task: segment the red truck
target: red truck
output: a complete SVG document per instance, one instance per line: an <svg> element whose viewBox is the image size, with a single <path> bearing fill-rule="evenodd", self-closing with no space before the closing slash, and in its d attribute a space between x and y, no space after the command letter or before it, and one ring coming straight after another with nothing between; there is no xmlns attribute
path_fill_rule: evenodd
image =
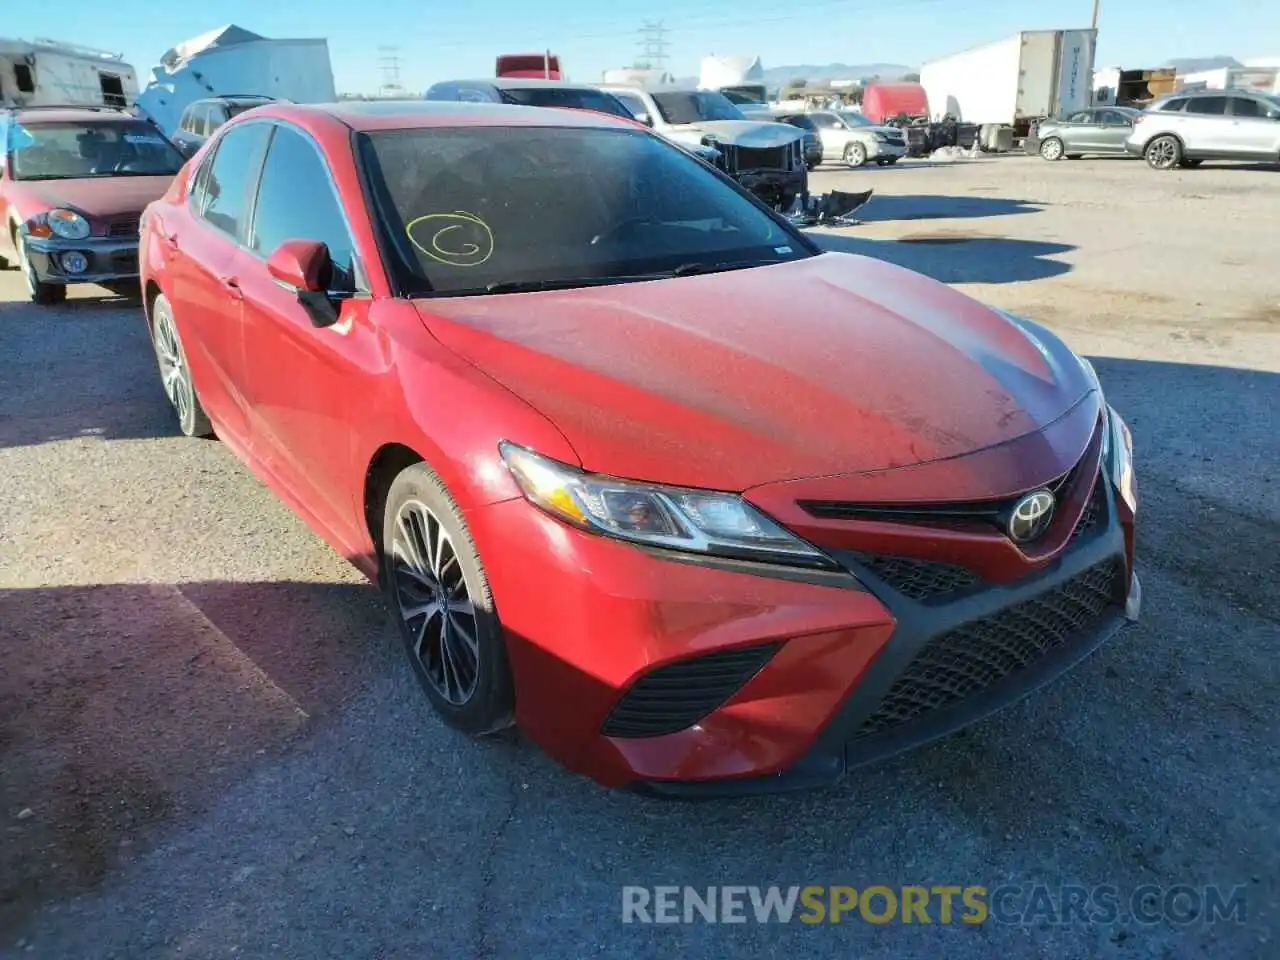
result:
<svg viewBox="0 0 1280 960"><path fill-rule="evenodd" d="M544 53L532 53L499 55L496 60L496 69L495 76L499 78L539 78L557 80L563 79L558 55L553 54L548 51Z"/></svg>

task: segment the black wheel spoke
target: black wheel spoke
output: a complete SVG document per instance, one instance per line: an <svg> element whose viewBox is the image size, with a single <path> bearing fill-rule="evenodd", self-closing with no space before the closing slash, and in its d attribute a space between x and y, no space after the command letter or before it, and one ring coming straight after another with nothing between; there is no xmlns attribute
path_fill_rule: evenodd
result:
<svg viewBox="0 0 1280 960"><path fill-rule="evenodd" d="M450 535L436 515L422 502L412 499L401 506L395 520L391 553L393 568L391 580L398 609L410 639L410 647L422 674L441 697L457 707L467 703L474 693L480 670L480 651L475 610L460 560Z"/></svg>

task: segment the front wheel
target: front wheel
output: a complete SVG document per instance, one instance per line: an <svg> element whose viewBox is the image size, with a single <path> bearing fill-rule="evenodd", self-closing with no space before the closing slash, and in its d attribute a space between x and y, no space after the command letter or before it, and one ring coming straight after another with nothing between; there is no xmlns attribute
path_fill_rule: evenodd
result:
<svg viewBox="0 0 1280 960"><path fill-rule="evenodd" d="M398 625L411 667L438 715L450 726L474 735L488 734L512 725L514 696L503 634L484 570L462 514L441 480L423 463L408 467L395 478L387 494L383 520L383 588Z"/></svg>
<svg viewBox="0 0 1280 960"><path fill-rule="evenodd" d="M855 142L847 145L844 152L844 161L847 166L854 168L863 166L867 161L867 151L865 145L859 142Z"/></svg>
<svg viewBox="0 0 1280 960"><path fill-rule="evenodd" d="M1052 136L1042 142L1039 149L1040 156L1047 161L1058 161L1062 159L1064 154L1064 146L1061 140Z"/></svg>
<svg viewBox="0 0 1280 960"><path fill-rule="evenodd" d="M1182 147L1177 138L1169 135L1161 135L1149 142L1144 151L1144 157L1151 168L1161 171L1175 169L1182 161Z"/></svg>
<svg viewBox="0 0 1280 960"><path fill-rule="evenodd" d="M45 283L41 281L35 268L30 262L23 238L19 236L16 244L19 268L24 273L29 297L33 303L44 306L60 304L66 300L66 285Z"/></svg>

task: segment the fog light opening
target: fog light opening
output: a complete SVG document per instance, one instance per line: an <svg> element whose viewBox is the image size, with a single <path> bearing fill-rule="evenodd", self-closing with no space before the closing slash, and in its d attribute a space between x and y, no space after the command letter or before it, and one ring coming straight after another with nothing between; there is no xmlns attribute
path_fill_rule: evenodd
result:
<svg viewBox="0 0 1280 960"><path fill-rule="evenodd" d="M88 269L88 262L87 258L84 254L76 252L68 252L60 255L59 260L60 266L63 272L70 275L76 275L83 274Z"/></svg>

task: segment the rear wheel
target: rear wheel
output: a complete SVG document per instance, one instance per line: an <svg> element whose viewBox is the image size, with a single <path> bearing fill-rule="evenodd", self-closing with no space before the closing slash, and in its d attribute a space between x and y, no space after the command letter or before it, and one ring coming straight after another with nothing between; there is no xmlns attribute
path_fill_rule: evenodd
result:
<svg viewBox="0 0 1280 960"><path fill-rule="evenodd" d="M846 165L850 167L862 167L867 161L867 151L865 145L859 142L854 142L847 145L845 149L843 158Z"/></svg>
<svg viewBox="0 0 1280 960"><path fill-rule="evenodd" d="M1064 146L1061 140L1055 137L1051 137L1042 142L1039 149L1040 156L1047 161L1057 161L1062 159L1064 154Z"/></svg>
<svg viewBox="0 0 1280 960"><path fill-rule="evenodd" d="M1156 137L1147 144L1144 153L1144 157L1151 168L1164 171L1176 168L1182 160L1182 147L1177 138L1169 135L1162 135Z"/></svg>
<svg viewBox="0 0 1280 960"><path fill-rule="evenodd" d="M450 726L475 735L494 732L512 725L514 696L503 634L485 573L462 514L438 475L420 462L403 470L390 485L383 517L383 588L396 619L413 671L439 716Z"/></svg>
<svg viewBox="0 0 1280 960"><path fill-rule="evenodd" d="M165 296L159 293L151 309L153 347L162 379L164 391L178 419L180 431L187 437L208 437L213 435L213 428L201 405L193 383L184 347L178 334L171 307Z"/></svg>

